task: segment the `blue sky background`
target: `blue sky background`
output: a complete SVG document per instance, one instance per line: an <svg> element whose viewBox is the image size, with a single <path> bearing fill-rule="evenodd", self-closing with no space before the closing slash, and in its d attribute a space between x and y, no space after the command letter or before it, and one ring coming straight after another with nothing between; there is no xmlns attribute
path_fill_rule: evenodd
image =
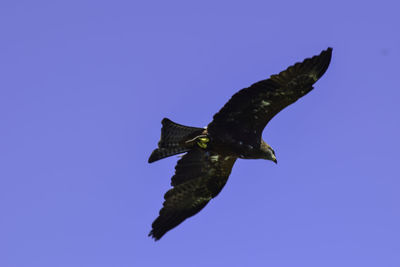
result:
<svg viewBox="0 0 400 267"><path fill-rule="evenodd" d="M400 266L400 177L399 64L400 60L399 5L396 1L129 1L2 1L0 7L0 267L87 266L272 266L277 267ZM161 206L178 158L174 157L149 165L146 160L159 141L161 118L166 117L186 125L205 126L222 106L236 91L282 70L296 62L317 54L329 46L334 48L331 66L310 94L280 113L268 126L263 135L276 151L279 164L260 160L238 160L224 190L200 213L167 234L157 243L146 236Z"/></svg>

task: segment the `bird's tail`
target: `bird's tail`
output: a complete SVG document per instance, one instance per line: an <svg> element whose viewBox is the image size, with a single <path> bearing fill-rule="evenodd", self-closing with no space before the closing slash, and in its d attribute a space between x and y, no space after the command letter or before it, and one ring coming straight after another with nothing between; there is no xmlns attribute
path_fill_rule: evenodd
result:
<svg viewBox="0 0 400 267"><path fill-rule="evenodd" d="M167 157L177 154L182 153L189 151L191 147L186 141L194 138L197 136L201 135L204 130L203 128L191 127L186 126L175 123L165 117L162 121L161 138L158 144L158 148L153 151L148 161L150 163L161 159Z"/></svg>

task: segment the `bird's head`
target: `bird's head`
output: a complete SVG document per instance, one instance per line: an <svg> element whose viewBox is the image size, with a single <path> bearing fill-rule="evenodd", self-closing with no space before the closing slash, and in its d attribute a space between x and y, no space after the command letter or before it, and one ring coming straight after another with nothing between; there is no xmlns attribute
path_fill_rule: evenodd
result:
<svg viewBox="0 0 400 267"><path fill-rule="evenodd" d="M261 150L263 154L263 158L269 160L273 161L273 162L277 163L277 161L276 157L275 152L272 148L272 147L268 145L265 141L262 140L261 143Z"/></svg>

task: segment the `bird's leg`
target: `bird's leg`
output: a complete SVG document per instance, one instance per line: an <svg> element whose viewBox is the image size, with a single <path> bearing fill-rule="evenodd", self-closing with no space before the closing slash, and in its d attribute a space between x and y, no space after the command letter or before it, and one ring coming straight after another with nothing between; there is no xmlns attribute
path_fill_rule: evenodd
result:
<svg viewBox="0 0 400 267"><path fill-rule="evenodd" d="M209 142L209 138L206 136L204 137L202 137L198 138L197 144L199 147L204 149L207 148L207 143Z"/></svg>
<svg viewBox="0 0 400 267"><path fill-rule="evenodd" d="M185 143L188 144L193 144L195 142L199 147L204 149L207 148L207 143L210 141L207 135L199 135L191 139L186 141Z"/></svg>

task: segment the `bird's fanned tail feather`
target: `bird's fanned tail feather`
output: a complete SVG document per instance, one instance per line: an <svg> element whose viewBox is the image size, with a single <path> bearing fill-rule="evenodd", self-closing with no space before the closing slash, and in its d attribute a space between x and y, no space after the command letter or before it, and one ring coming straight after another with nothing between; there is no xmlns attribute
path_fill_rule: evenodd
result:
<svg viewBox="0 0 400 267"><path fill-rule="evenodd" d="M204 129L203 128L191 127L178 124L166 118L165 117L162 121L161 137L158 144L158 148L154 150L149 158L148 162L151 163L160 159L181 153L187 152L191 148L184 145L184 141L191 138L191 137L201 133Z"/></svg>

